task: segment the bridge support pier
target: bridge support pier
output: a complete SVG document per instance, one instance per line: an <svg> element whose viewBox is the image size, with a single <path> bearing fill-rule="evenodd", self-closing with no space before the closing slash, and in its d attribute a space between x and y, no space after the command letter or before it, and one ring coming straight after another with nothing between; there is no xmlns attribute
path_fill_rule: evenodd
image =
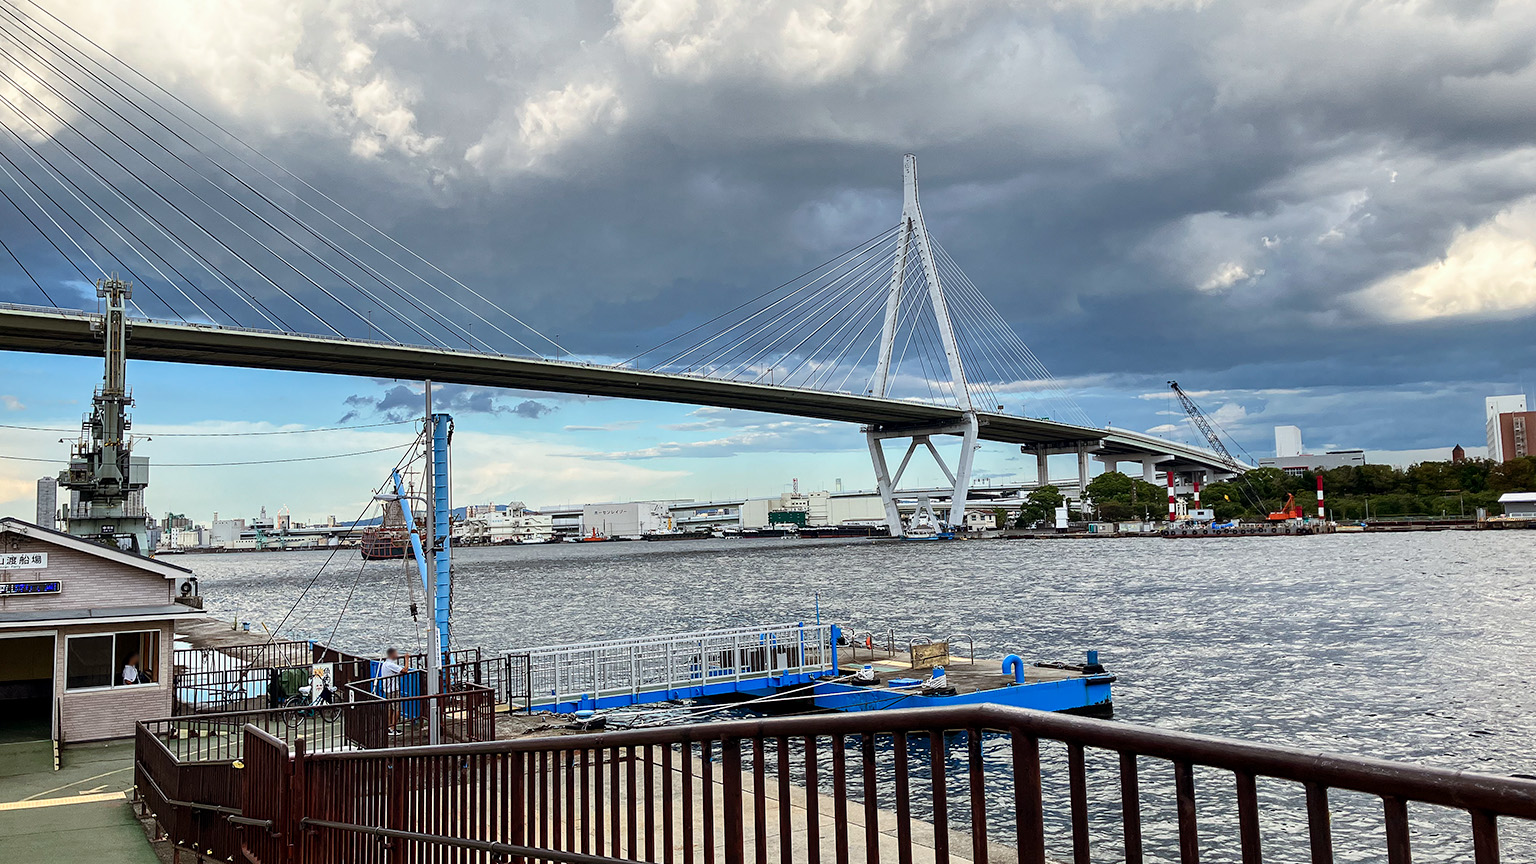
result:
<svg viewBox="0 0 1536 864"><path fill-rule="evenodd" d="M963 531L965 527L965 507L967 502L975 451L978 443L979 423L975 411L966 411L959 422L949 425L918 428L903 428L865 427L865 432L890 535L900 538L905 532L895 494L912 457L920 446L926 448L951 485L952 491L946 521L952 528ZM955 470L951 470L931 438L935 435L958 435L961 439L961 447ZM908 439L909 443L895 474L891 474L883 442L888 439Z"/></svg>

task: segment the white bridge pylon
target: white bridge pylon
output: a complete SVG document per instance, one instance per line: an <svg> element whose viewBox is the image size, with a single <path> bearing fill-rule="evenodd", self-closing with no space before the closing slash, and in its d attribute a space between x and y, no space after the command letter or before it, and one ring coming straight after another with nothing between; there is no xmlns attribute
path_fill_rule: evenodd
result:
<svg viewBox="0 0 1536 864"><path fill-rule="evenodd" d="M916 155L906 154L903 162L904 188L902 218L898 228L897 245L879 347L879 355L869 394L886 398L901 309L908 291L926 291L950 374L953 394L963 415L956 423L922 427L868 426L864 428L891 537L903 536L904 528L896 501L902 477L919 446L925 447L953 487L946 521L952 526L963 528L965 508L979 431L978 419L969 393L959 347L932 247L919 204ZM958 435L962 439L956 467L952 472L931 438L936 435ZM894 476L890 473L884 442L891 439L908 439L909 444ZM909 268L909 258L915 250L919 266ZM925 285L913 284L919 277Z"/></svg>

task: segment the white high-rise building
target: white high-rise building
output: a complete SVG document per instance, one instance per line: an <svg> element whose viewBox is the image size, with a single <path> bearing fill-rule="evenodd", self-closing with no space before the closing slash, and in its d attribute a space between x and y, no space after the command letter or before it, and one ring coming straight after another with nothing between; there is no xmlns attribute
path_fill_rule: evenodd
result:
<svg viewBox="0 0 1536 864"><path fill-rule="evenodd" d="M37 480L36 511L36 525L52 530L56 528L56 522L58 515L57 492L57 480L52 477L44 477Z"/></svg>
<svg viewBox="0 0 1536 864"><path fill-rule="evenodd" d="M1281 459L1299 456L1305 453L1302 441L1301 431L1298 426L1278 426L1274 428L1276 447L1276 457Z"/></svg>
<svg viewBox="0 0 1536 864"><path fill-rule="evenodd" d="M1515 395L1492 396L1485 399L1488 458L1497 464L1505 461L1505 455L1502 451L1502 437L1500 433L1499 418L1501 414L1524 412L1528 410L1525 394L1513 394Z"/></svg>

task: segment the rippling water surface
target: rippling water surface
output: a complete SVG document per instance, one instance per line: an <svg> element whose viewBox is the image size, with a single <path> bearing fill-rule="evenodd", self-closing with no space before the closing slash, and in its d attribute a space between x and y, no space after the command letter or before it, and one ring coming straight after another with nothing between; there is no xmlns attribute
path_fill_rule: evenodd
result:
<svg viewBox="0 0 1536 864"><path fill-rule="evenodd" d="M757 540L561 545L457 550L454 643L495 648L812 618L818 593L823 619L905 637L969 634L985 658L1016 651L1028 660L1075 660L1092 648L1115 675L1115 718L1143 724L1494 773L1536 775L1536 737L1531 660L1536 654L1536 532L1443 533L1192 540L1136 539L928 544ZM355 551L342 551L321 571L326 552L187 556L176 562L196 570L211 614L276 625L297 605L284 630L368 653L425 643L410 621L411 575L398 561L361 564ZM1459 816L1414 810L1416 860L1470 860L1471 849L1439 844ZM1335 796L1335 833L1381 833L1374 803ZM1536 860L1536 838L1513 830L1505 840L1506 860ZM1113 767L1095 764L1095 790L1111 810ZM1342 841L1340 860L1382 860L1378 854L1355 853ZM1266 790L1268 801L1295 803L1289 789ZM1300 823L1283 821L1265 830L1291 836ZM1143 786L1167 784L1151 762ZM1230 784L1230 778L1201 775L1201 784ZM1214 827L1222 826L1221 803L1212 800Z"/></svg>

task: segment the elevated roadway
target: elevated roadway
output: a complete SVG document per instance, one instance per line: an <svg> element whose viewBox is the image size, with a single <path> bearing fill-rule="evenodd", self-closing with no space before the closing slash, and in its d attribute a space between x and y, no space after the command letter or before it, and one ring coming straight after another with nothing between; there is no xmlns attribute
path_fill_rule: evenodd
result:
<svg viewBox="0 0 1536 864"><path fill-rule="evenodd" d="M592 363L530 358L335 337L138 319L132 321L128 349L132 359L411 380L429 378L436 382L699 405L845 422L881 429L911 429L916 433L953 424L962 417L956 408L913 401L646 371ZM1187 466L1218 470L1228 467L1211 452L1122 430L1103 429L992 412L979 412L980 439L1023 446L1047 452L1114 453L1128 462L1155 456ZM98 357L102 351L98 314L0 303L0 350Z"/></svg>

